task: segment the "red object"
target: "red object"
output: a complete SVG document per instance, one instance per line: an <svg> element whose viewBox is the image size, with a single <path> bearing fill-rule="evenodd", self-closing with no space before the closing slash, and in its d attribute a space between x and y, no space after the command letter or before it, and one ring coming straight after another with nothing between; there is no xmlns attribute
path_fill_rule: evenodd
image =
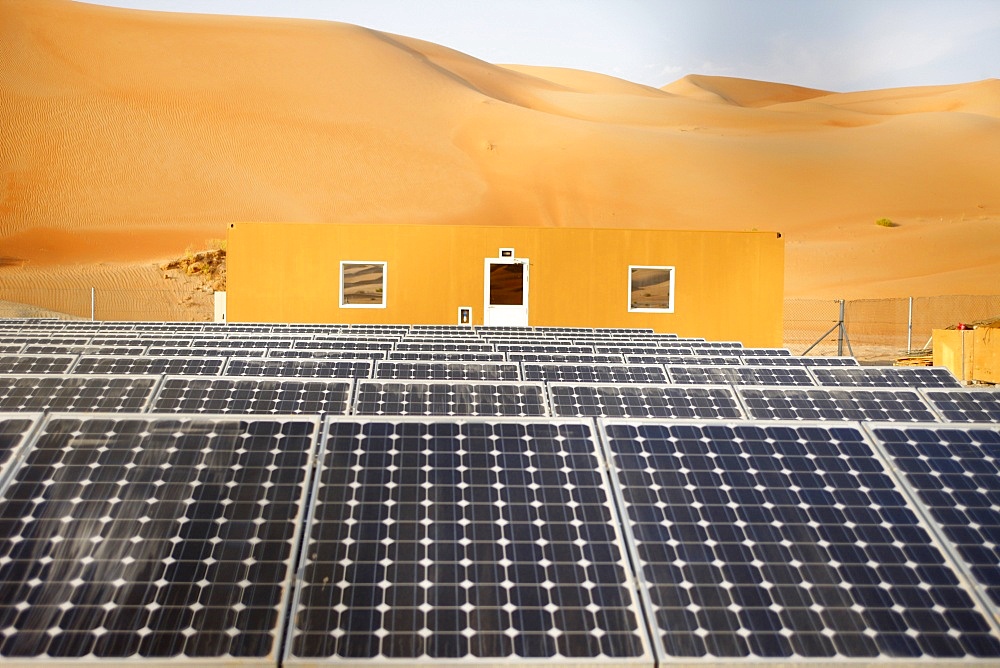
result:
<svg viewBox="0 0 1000 668"><path fill-rule="evenodd" d="M966 330L970 329L967 325L963 323L959 323L957 326L958 331L959 330Z"/></svg>

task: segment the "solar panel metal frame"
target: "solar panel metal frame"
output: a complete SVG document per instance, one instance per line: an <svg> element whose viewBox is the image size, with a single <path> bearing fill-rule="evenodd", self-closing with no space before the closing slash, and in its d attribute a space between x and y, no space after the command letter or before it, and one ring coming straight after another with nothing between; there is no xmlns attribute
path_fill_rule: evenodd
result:
<svg viewBox="0 0 1000 668"><path fill-rule="evenodd" d="M548 382L547 387L549 408L553 416L562 419L597 419L602 418L626 420L632 419L671 420L689 419L706 420L728 420L747 419L746 411L736 392L736 388L731 385L694 385L651 383L607 383L565 382ZM647 415L626 417L618 416L560 415L555 397L557 391L561 388L580 388L609 388L615 390L628 390L640 392L647 390L655 392L661 391L667 394L674 392L689 392L693 390L709 393L713 391L726 391L733 402L732 408L737 412L737 416L722 416L714 417L708 416L691 418L661 417Z"/></svg>
<svg viewBox="0 0 1000 668"><path fill-rule="evenodd" d="M627 509L627 504L607 430L608 425L640 426L645 425L712 427L788 428L797 429L813 427L828 430L842 425L834 422L787 421L757 422L752 420L708 422L701 420L685 420L597 418L597 432L605 452L609 478L620 510L619 518L623 529L657 655L657 665L665 667L727 666L748 665L754 668L770 668L847 665L868 666L882 665L911 666L924 663L951 668L962 666L990 666L996 664L997 658L980 659L967 656L958 659L919 657L894 657L882 655L868 658L832 657L817 658L797 656L773 659L757 656L731 658L715 656L672 657L666 653L661 634L667 631L656 624L656 608L650 597L650 587L654 585L647 578ZM841 426L856 430L882 467L882 472L892 480L894 487L929 538L928 545L936 549L953 574L958 576L958 587L969 593L964 565L953 558L950 544L943 541L921 505L914 503L909 486L901 484L892 466L863 423L847 422ZM971 591L974 610L980 614L994 640L1000 640L1000 624L978 591ZM886 423L891 428L921 428L929 423Z"/></svg>
<svg viewBox="0 0 1000 668"><path fill-rule="evenodd" d="M940 423L939 415L915 388L895 387L890 388L876 387L785 386L763 386L741 385L733 387L749 419L762 422L780 421L793 422L806 421L827 423L869 421L887 422L893 424L918 424L931 425ZM768 393L780 393L785 401L803 400L793 396L800 393L810 395L804 399L810 404L807 410L817 411L814 397L824 394L829 395L829 401L838 401L849 400L855 403L854 411L867 412L868 408L860 404L867 394L881 393L892 395L891 399L898 401L916 401L927 414L928 420L889 420L866 415L859 415L841 418L827 418L816 416L802 418L781 416L773 417L762 417L751 405L749 395L757 392ZM903 398L904 393L912 396ZM837 410L845 410L838 405ZM879 396L872 400L881 400Z"/></svg>
<svg viewBox="0 0 1000 668"><path fill-rule="evenodd" d="M343 378L370 378L374 365L373 360L360 359L323 358L319 359L299 358L259 357L244 358L232 357L225 361L224 368L219 375L231 377L265 377L330 379ZM260 364L263 368L274 364L278 366L300 370L310 364L320 366L333 366L347 364L351 366L359 365L367 365L367 370L363 373L353 370L348 375L331 375L288 373L274 374L271 369L261 368L268 373L240 373L234 372L234 366Z"/></svg>
<svg viewBox="0 0 1000 668"><path fill-rule="evenodd" d="M662 365L652 364L645 365L637 364L593 364L521 362L522 379L549 383L554 382L617 384L635 383L646 384L670 384L670 379ZM558 375L559 371L564 369L570 373L589 373L595 376L603 371L614 377L607 380L580 380L548 377L550 370ZM636 373L647 376L653 376L659 373L662 378L641 378L637 380L633 378ZM542 377L530 378L533 373ZM624 374L624 380L618 377Z"/></svg>
<svg viewBox="0 0 1000 668"><path fill-rule="evenodd" d="M41 410L47 413L68 413L80 415L87 415L95 413L106 413L121 416L132 414L145 414L149 409L152 399L158 392L164 377L157 375L76 374L0 374L0 381L11 379L36 379L41 382L71 379L77 379L84 383L97 380L118 381L129 381L144 380L150 382L148 393L140 406L134 409L114 411L104 407L98 410L82 409L69 410L58 407L54 409L47 407ZM0 411L11 411L11 407L0 407ZM23 410L31 412L38 412L28 408L23 409L17 408L16 410ZM0 396L0 401L4 400Z"/></svg>
<svg viewBox="0 0 1000 668"><path fill-rule="evenodd" d="M307 512L310 504L309 492L312 487L313 460L318 450L321 419L317 416L305 415L255 415L112 413L76 413L54 412L38 420L30 444L26 447L22 446L22 460L34 451L36 438L42 434L46 424L59 420L107 420L117 422L136 420L151 422L164 421L271 422L308 422L314 424L305 478L299 485L298 514L291 522L295 532L290 540L291 548L289 556L284 562L287 571L281 585L282 597L274 606L278 616L270 633L273 639L272 650L268 657L178 657L150 658L133 655L125 658L99 658L89 655L82 657L1 657L0 663L11 668L35 668L41 666L66 667L84 665L139 666L143 668L178 668L189 666L247 668L276 668L282 653L292 595L297 577L296 569ZM0 486L0 499L6 494L7 486L17 472L19 466L9 471L10 479Z"/></svg>
<svg viewBox="0 0 1000 668"><path fill-rule="evenodd" d="M870 387L953 388L961 388L961 383L948 368L943 366L917 367L847 366L849 367L807 367L808 372L814 379L816 385L831 387ZM920 376L931 376L938 384L930 385L918 382ZM837 377L847 375L847 379Z"/></svg>
<svg viewBox="0 0 1000 668"><path fill-rule="evenodd" d="M979 425L1000 424L1000 389L993 389L973 387L965 387L961 388L916 388L917 392L921 394L930 407L939 415L941 422L952 424L974 424ZM941 394L947 396L966 397L971 398L971 403L977 404L974 409L982 410L975 399L979 397L988 398L990 403L995 405L989 407L994 414L984 419L971 419L964 415L961 419L950 416L951 411L934 396Z"/></svg>
<svg viewBox="0 0 1000 668"><path fill-rule="evenodd" d="M806 367L780 367L733 365L703 366L683 365L666 365L666 369L671 382L679 384L701 384L692 382L681 377L675 377L674 368L683 372L688 370L710 374L714 374L724 379L721 383L716 381L705 384L755 385L759 386L763 385L797 387L805 387L818 385ZM808 383L791 383L785 384L769 382L761 382L760 374L770 372L773 376L777 372L782 372L792 376L798 376Z"/></svg>
<svg viewBox="0 0 1000 668"><path fill-rule="evenodd" d="M377 665L398 668L423 668L432 662L456 668L461 665L498 667L508 665L524 668L540 668L552 664L566 668L573 668L622 666L626 668L654 668L655 650L649 636L649 622L645 619L646 611L629 562L631 555L617 509L618 500L610 482L612 476L607 466L599 433L591 421L578 419L471 416L329 416L323 420L320 445L313 477L308 514L302 533L302 545L293 596L289 613L281 665L300 668L317 668L334 665ZM504 424L581 425L588 429L598 464L596 470L602 477L606 507L611 515L607 524L613 528L620 557L618 563L626 572L625 582L621 585L632 597L630 609L636 622L635 634L641 641L645 655L631 658L555 657L541 658L495 657L476 658L468 655L463 658L438 658L392 659L384 657L355 659L328 658L301 658L291 655L296 630L294 619L300 608L301 593L306 581L302 574L310 561L309 552L310 538L326 461L330 427L332 423L435 424L469 423L474 424Z"/></svg>
<svg viewBox="0 0 1000 668"><path fill-rule="evenodd" d="M951 561L958 565L958 569L968 583L966 587L974 594L976 601L992 613L993 628L1000 628L1000 600L994 601L988 591L988 584L974 574L972 564L961 554L958 543L948 536L946 525L935 517L934 508L920 497L920 490L909 481L897 458L889 450L884 440L877 435L878 430L915 430L955 432L984 431L1000 434L1000 427L988 423L970 424L947 423L943 424L914 424L869 422L861 425L878 453L889 464L888 471L904 491L912 505L919 509L921 517L932 529L932 533L944 547ZM995 562L991 575L992 586L997 589L997 595L1000 599L1000 562ZM1000 521L1000 512L994 499L989 500L994 503L992 511ZM997 489L989 490L995 498ZM993 475L1000 481L1000 472ZM976 490L976 494L982 495L982 491ZM979 525L972 525L978 531ZM962 511L970 508L960 507Z"/></svg>
<svg viewBox="0 0 1000 668"><path fill-rule="evenodd" d="M167 375L162 378L147 408L147 413L155 415L173 415L177 414L200 415L206 414L267 416L274 415L296 415L309 416L331 414L349 414L353 403L355 387L355 378L303 378L240 376L201 376ZM245 409L237 412L205 410L201 412L193 410L180 410L176 411L166 408L157 409L161 399L165 402L166 398L162 396L171 381L182 381L188 384L203 382L213 384L222 382L237 383L260 383L264 382L289 383L322 383L346 385L343 412L336 411L306 412L297 413L284 411L275 413L265 412L250 412Z"/></svg>
<svg viewBox="0 0 1000 668"><path fill-rule="evenodd" d="M360 379L355 383L354 392L354 400L349 415L363 417L475 417L490 418L509 417L521 419L532 417L542 418L551 416L551 408L548 402L547 391L543 383L522 381L461 381L439 380L412 380ZM371 384L385 385L390 384L417 385L458 386L476 386L485 385L505 387L531 387L537 389L541 401L542 415L529 414L514 416L503 416L478 414L416 414L412 413L400 414L391 413L385 414L361 412L359 405L361 401L364 386Z"/></svg>

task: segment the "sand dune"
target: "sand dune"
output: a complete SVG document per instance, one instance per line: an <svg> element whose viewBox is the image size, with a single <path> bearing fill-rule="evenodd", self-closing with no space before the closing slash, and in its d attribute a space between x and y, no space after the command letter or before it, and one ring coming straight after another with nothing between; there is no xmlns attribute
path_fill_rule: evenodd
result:
<svg viewBox="0 0 1000 668"><path fill-rule="evenodd" d="M6 0L0 4L0 288L27 280L53 285L63 278L106 280L120 262L123 283L136 263L150 264L221 237L232 220L621 227L782 231L787 241L786 293L792 297L842 298L1000 293L1000 80L945 86L839 93L766 82L692 75L658 89L587 72L532 66L497 66L434 44L339 23L169 14L115 9L58 0ZM890 217L899 227L875 227L879 217Z"/></svg>

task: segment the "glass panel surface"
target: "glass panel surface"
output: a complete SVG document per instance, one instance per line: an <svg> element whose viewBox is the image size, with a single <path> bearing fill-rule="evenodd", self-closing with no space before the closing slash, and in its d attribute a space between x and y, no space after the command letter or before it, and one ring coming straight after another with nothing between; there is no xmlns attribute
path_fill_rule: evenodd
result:
<svg viewBox="0 0 1000 668"><path fill-rule="evenodd" d="M524 292L523 287L523 274L524 268L522 264L491 264L490 269L490 305L513 305L518 306L523 305Z"/></svg>
<svg viewBox="0 0 1000 668"><path fill-rule="evenodd" d="M651 267L632 267L630 275L630 309L670 309L672 305L670 300L671 294L672 269Z"/></svg>
<svg viewBox="0 0 1000 668"><path fill-rule="evenodd" d="M344 305L379 305L384 304L384 263L344 263L342 267L342 300Z"/></svg>

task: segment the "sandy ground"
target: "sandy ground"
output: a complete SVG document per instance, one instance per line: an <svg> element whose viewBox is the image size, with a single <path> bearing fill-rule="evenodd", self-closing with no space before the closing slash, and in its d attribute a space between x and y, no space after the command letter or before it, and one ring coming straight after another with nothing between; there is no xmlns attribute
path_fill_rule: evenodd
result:
<svg viewBox="0 0 1000 668"><path fill-rule="evenodd" d="M0 299L9 299L12 289L59 290L89 287L163 291L183 301L180 282L164 279L158 264L226 236L227 223L238 220L616 227L781 231L787 241L786 297L845 299L1000 292L1000 80L942 86L845 93L718 77L690 76L658 89L586 72L538 67L493 65L430 43L337 23L167 14L106 8L61 0L4 0L0 5ZM874 225L883 216L898 224L890 229ZM174 317L186 308L176 304L162 314Z"/></svg>

